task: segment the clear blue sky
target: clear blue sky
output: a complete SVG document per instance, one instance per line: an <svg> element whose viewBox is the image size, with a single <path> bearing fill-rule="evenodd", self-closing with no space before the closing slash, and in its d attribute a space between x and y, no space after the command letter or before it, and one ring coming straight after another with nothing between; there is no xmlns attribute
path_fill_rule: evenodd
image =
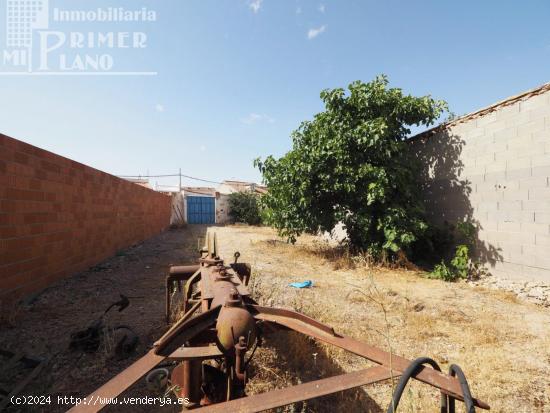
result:
<svg viewBox="0 0 550 413"><path fill-rule="evenodd" d="M418 95L429 94L448 101L453 112L463 114L509 96L550 81L550 1L426 1L186 0L130 1L50 0L50 8L91 9L110 6L134 9L145 6L158 12L158 21L138 24L90 23L65 25L62 29L102 31L139 30L148 34L147 48L140 51L112 51L119 69L134 68L157 71L159 75L148 77L79 76L71 77L24 77L0 76L2 107L0 114L0 132L113 174L171 173L181 168L184 173L213 180L232 178L260 180L251 163L256 156L281 155L291 147L290 132L322 108L318 95L321 89L344 86L357 79L368 81L381 72L387 74L392 85ZM5 24L5 0L1 1L0 24ZM5 29L3 25L0 31L0 45L5 46ZM158 180L165 184L177 181Z"/></svg>

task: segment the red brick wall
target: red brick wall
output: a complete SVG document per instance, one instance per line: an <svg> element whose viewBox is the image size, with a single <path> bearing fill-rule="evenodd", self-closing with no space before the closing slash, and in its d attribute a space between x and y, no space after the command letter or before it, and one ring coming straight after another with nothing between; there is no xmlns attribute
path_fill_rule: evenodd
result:
<svg viewBox="0 0 550 413"><path fill-rule="evenodd" d="M92 266L114 254L119 250L146 239L160 232L168 226L171 212L171 201L169 196L147 189L71 160L0 134L0 300L10 297L18 297L42 289L57 280Z"/></svg>

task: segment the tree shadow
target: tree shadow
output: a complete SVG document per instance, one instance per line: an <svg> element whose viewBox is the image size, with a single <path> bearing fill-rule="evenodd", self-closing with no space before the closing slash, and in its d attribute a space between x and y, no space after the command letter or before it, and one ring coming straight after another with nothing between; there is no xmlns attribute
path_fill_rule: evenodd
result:
<svg viewBox="0 0 550 413"><path fill-rule="evenodd" d="M474 255L476 259L493 267L497 261L502 260L500 249L480 239L479 232L484 229L475 215L471 200L473 184L464 175L464 164L461 157L465 144L464 140L460 137L444 130L436 133L427 133L414 138L412 142L413 155L420 164L420 177L421 189L425 203L428 220L443 231L452 230L453 226L460 222L469 222L475 227L475 248Z"/></svg>

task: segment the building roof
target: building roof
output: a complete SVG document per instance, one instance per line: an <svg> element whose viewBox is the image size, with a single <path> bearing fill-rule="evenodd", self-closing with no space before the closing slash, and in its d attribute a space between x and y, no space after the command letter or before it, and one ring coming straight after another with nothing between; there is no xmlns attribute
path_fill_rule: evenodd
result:
<svg viewBox="0 0 550 413"><path fill-rule="evenodd" d="M185 195L204 195L215 196L216 192L216 188L206 187L182 187L182 191L183 191Z"/></svg>
<svg viewBox="0 0 550 413"><path fill-rule="evenodd" d="M260 194L264 194L267 193L267 188L268 187L251 182L232 180L224 180L221 184L231 188L234 192L238 192L253 191Z"/></svg>
<svg viewBox="0 0 550 413"><path fill-rule="evenodd" d="M429 136L461 123L464 123L470 120L475 119L490 113L502 107L509 106L516 103L544 93L550 91L550 83L545 83L545 84L517 95L511 96L505 99L491 105L444 123L420 133L410 138L411 139L415 139Z"/></svg>

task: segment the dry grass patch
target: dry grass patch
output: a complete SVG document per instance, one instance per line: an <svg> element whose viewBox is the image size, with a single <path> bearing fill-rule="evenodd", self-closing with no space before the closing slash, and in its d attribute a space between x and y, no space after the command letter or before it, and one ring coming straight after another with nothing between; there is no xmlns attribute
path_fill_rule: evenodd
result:
<svg viewBox="0 0 550 413"><path fill-rule="evenodd" d="M519 300L509 293L461 283L449 283L424 278L421 271L374 267L368 262L348 256L340 249L333 249L309 235L300 237L295 245L287 244L267 228L240 227L236 228L216 228L223 256L228 257L237 249L242 253L242 261L251 262L255 271L251 286L255 297L261 304L293 308L332 326L339 332L364 341L386 350L391 347L395 353L412 359L422 356L433 357L445 371L454 362L462 367L476 396L488 402L494 412L550 412L550 311ZM301 368L310 369L313 350L307 345L300 351L290 344L295 339L284 336L282 345L272 347L278 357L281 350L287 353L285 364L276 361L281 377L291 379L286 384L295 383ZM338 410L340 401L307 404L307 411L323 412L344 411L385 411L391 398L391 384L386 383L366 387L369 402L359 409ZM407 412L437 411L439 400L438 392L420 383L414 383L406 392L399 410ZM332 347L317 345L318 351L336 371L353 371L369 365L364 361ZM314 281L314 288L301 290L288 288L289 282L307 280ZM262 380L271 380L267 372L253 380L257 387ZM268 368L275 369L273 361L265 360L260 363ZM291 374L282 373L288 367Z"/></svg>

